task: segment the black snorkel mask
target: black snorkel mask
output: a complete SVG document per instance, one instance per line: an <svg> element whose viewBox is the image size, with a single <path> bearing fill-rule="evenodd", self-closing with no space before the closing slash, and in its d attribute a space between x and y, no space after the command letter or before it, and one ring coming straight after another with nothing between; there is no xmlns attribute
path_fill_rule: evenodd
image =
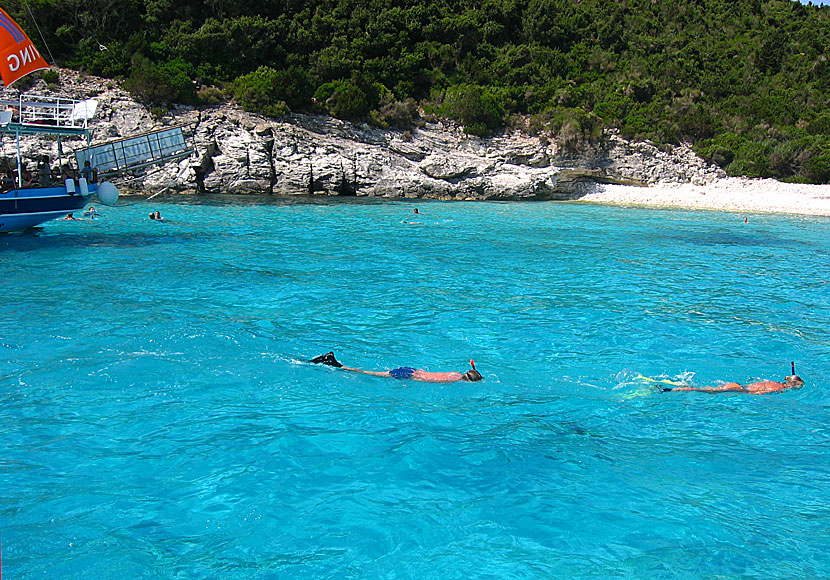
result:
<svg viewBox="0 0 830 580"><path fill-rule="evenodd" d="M481 374L476 370L474 360L470 358L470 362L472 369L466 372L463 376L466 381L472 382L481 381L483 378Z"/></svg>

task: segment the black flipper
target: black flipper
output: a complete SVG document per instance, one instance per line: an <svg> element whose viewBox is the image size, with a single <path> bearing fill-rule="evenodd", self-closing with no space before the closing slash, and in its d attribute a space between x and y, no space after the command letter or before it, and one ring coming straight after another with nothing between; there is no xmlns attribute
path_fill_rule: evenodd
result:
<svg viewBox="0 0 830 580"><path fill-rule="evenodd" d="M339 368L343 366L340 362L337 361L332 351L325 354L311 359L311 363L319 364L323 364Z"/></svg>
<svg viewBox="0 0 830 580"><path fill-rule="evenodd" d="M675 390L672 388L662 387L664 388L661 388L660 392L669 392Z"/></svg>

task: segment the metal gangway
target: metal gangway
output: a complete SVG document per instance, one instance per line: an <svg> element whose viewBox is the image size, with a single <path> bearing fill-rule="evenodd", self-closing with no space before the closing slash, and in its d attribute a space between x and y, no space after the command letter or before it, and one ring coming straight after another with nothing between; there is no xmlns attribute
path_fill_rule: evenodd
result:
<svg viewBox="0 0 830 580"><path fill-rule="evenodd" d="M78 167L83 167L86 161L90 161L90 165L97 170L99 176L105 177L139 170L146 167L180 159L190 156L194 150L187 146L181 127L175 127L89 147L75 152Z"/></svg>

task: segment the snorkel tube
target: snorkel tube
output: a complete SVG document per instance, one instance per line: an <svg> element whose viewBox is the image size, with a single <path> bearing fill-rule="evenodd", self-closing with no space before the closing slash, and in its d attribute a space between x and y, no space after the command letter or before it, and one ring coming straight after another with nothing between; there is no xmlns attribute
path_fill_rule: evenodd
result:
<svg viewBox="0 0 830 580"><path fill-rule="evenodd" d="M473 359L470 359L470 364L473 370L477 370L475 368L475 364Z"/></svg>
<svg viewBox="0 0 830 580"><path fill-rule="evenodd" d="M796 374L794 368L794 361L792 361L791 364L791 375L795 375Z"/></svg>

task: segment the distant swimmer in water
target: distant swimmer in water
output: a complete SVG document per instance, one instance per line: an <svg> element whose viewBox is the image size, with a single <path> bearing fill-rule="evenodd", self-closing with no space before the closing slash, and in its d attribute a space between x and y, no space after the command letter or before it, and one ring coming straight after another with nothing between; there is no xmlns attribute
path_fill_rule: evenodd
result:
<svg viewBox="0 0 830 580"><path fill-rule="evenodd" d="M162 221L160 222L166 221L161 216L159 211L154 211L156 212L150 212L149 217L151 220Z"/></svg>
<svg viewBox="0 0 830 580"><path fill-rule="evenodd" d="M100 215L97 211L94 206L90 206L82 215L86 217L91 217L89 218L93 219L97 216L101 216Z"/></svg>
<svg viewBox="0 0 830 580"><path fill-rule="evenodd" d="M801 378L794 374L785 378L785 382L781 382L764 380L749 384L744 386L738 383L727 383L713 387L702 387L698 388L694 387L684 386L668 388L662 388L660 392L691 391L695 391L714 394L732 392L754 394L758 395L769 394L783 391L789 389L799 389L803 386L804 382Z"/></svg>
<svg viewBox="0 0 830 580"><path fill-rule="evenodd" d="M62 220L79 221L82 219L74 217L73 213L69 212L65 217L61 218Z"/></svg>
<svg viewBox="0 0 830 580"><path fill-rule="evenodd" d="M477 382L483 379L482 375L476 370L472 358L470 362L472 368L464 373L452 371L448 372L431 372L410 367L401 367L388 371L368 371L344 366L336 360L332 351L310 360L311 363L323 364L341 369L370 375L400 379L408 379L425 382L436 383L449 383L459 381Z"/></svg>
<svg viewBox="0 0 830 580"><path fill-rule="evenodd" d="M423 222L411 221L403 220L402 223L410 225L423 225ZM421 214L417 208L414 209L414 214L420 216L425 214Z"/></svg>

